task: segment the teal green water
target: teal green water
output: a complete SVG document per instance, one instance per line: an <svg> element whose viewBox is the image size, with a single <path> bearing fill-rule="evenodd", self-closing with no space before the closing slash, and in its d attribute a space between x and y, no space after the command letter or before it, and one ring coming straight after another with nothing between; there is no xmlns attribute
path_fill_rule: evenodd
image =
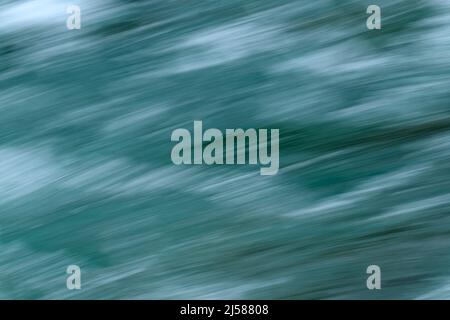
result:
<svg viewBox="0 0 450 320"><path fill-rule="evenodd" d="M450 90L450 7L447 1L375 1L382 7L382 30L366 30L366 8L372 1L259 1L253 0L77 1L82 11L82 30L66 30L65 3L56 0L0 2L0 299L371 299L450 299ZM192 129L193 120L202 120L205 128L280 128L280 170L276 176L261 176L256 166L174 166L171 161L171 132L178 127ZM82 290L66 289L66 267L74 263L82 268ZM382 274L382 291L366 289L366 267L379 264Z"/></svg>

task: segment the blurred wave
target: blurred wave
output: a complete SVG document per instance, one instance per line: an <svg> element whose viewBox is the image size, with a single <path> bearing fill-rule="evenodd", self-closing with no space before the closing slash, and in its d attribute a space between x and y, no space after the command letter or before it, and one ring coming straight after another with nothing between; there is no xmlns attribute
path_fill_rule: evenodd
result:
<svg viewBox="0 0 450 320"><path fill-rule="evenodd" d="M368 1L345 0L279 1L162 1L76 0L82 11L82 30L66 30L66 2L53 0L0 1L0 299L177 299L379 299L449 299L450 237L450 3L437 0L406 0L376 1L382 7L382 31L368 31L366 25ZM170 133L178 127L191 128L194 119L211 128L280 128L280 171L276 176L264 177L252 166L173 166L170 157ZM67 291L65 269L72 263L82 268L82 290ZM366 268L373 263L382 268L382 291L366 290Z"/></svg>

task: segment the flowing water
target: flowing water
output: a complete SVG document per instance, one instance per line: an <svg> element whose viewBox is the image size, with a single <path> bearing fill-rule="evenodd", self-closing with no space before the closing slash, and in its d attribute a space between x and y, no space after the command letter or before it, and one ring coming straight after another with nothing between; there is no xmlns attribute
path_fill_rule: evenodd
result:
<svg viewBox="0 0 450 320"><path fill-rule="evenodd" d="M58 0L2 1L0 5L0 299L132 299L309 299L450 298L450 2L443 0L405 0L375 1L382 9L382 30L368 30L366 8L372 1L340 0L295 1L291 0L170 0L158 1L80 0L82 30L66 30L67 3ZM171 132L177 128L192 129L193 120L201 120L207 128L280 128L280 171L275 176L261 176L256 166L175 166L171 160ZM382 291L366 289L366 267L378 264L382 273ZM73 263L82 269L82 290L66 289L66 268Z"/></svg>

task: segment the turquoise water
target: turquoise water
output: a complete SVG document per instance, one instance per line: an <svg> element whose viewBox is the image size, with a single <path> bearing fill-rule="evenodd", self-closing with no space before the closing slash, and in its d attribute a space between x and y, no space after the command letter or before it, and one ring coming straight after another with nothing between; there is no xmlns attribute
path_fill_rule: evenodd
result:
<svg viewBox="0 0 450 320"><path fill-rule="evenodd" d="M76 1L82 12L82 30L66 30L66 3L54 0L0 2L0 299L311 299L450 298L450 90L450 6L448 1L375 1L382 9L382 29L370 31L366 26L368 1L258 1L254 0ZM193 120L201 120L207 128L280 128L280 170L276 176L261 176L255 166L174 166L171 161L171 132L178 127L192 129ZM66 289L66 268L73 263L82 269L82 290ZM382 274L382 290L366 289L366 267L379 264Z"/></svg>

